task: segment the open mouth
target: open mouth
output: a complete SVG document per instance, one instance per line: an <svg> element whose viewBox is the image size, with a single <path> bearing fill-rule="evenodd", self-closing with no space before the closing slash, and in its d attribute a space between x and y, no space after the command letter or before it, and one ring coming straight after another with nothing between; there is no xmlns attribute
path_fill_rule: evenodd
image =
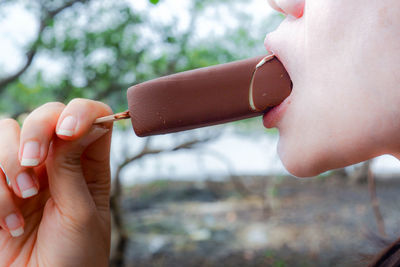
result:
<svg viewBox="0 0 400 267"><path fill-rule="evenodd" d="M273 55L277 58L282 65L282 67L287 76L287 78L290 82L290 88L286 93L285 97L278 102L273 106L263 110L265 110L263 117L263 123L266 128L275 128L280 120L281 120L285 112L290 104L291 104L292 98L291 96L293 91L293 83L288 74L284 65L280 60L278 55L274 53ZM272 50L268 49L268 52Z"/></svg>
<svg viewBox="0 0 400 267"><path fill-rule="evenodd" d="M272 107L279 105L283 100L289 96L292 90L292 83L288 74L282 63L273 54L265 57L256 65L253 72L249 88L249 106L253 112L264 112Z"/></svg>
<svg viewBox="0 0 400 267"><path fill-rule="evenodd" d="M274 53L263 58L256 66L253 72L250 84L249 93L249 104L251 109L255 112L259 112L261 110L256 106L255 101L256 103L255 98L256 97L254 93L254 82L257 71L257 70L270 60L274 59Z"/></svg>

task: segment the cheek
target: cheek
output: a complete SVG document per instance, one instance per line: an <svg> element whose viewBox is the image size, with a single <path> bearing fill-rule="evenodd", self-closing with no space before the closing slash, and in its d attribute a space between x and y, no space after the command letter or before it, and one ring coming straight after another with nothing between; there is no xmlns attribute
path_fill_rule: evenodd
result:
<svg viewBox="0 0 400 267"><path fill-rule="evenodd" d="M362 155L358 155L359 147L366 147L365 138L369 138L364 131L360 131L360 124L367 129L371 128L371 124L367 125L369 116L363 116L364 113L360 114L353 112L356 110L363 110L365 107L340 104L340 95L330 94L335 88L317 87L300 87L293 88L297 89L292 96L292 101L279 125L278 124L280 136L278 147L278 153L287 170L292 174L299 177L307 177L314 176L324 171L349 165L356 161L362 160ZM351 114L349 110L354 110Z"/></svg>
<svg viewBox="0 0 400 267"><path fill-rule="evenodd" d="M312 101L317 101L315 98L304 101L298 101L293 96L292 106L289 107L279 126L279 131L280 137L278 145L278 154L286 169L292 174L299 177L311 177L328 170L344 167L390 152L388 149L390 144L384 143L389 135L394 136L395 132L394 126L388 128L388 124L383 125L379 124L382 114L374 114L374 109L367 106L357 106L341 107L333 102L325 102L320 105L313 105Z"/></svg>
<svg viewBox="0 0 400 267"><path fill-rule="evenodd" d="M322 132L315 129L301 129L294 129L298 134L291 132L289 128L286 132L280 132L281 136L278 145L278 154L285 168L293 175L299 177L312 177L329 170L345 167L368 159L371 155L369 150L365 150L365 146L357 144L352 145L347 137L337 136L326 131ZM329 125L324 126L329 127Z"/></svg>

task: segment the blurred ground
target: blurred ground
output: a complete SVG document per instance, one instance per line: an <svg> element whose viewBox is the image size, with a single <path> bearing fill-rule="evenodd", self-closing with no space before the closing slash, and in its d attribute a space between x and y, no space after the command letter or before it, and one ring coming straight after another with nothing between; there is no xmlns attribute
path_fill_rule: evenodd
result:
<svg viewBox="0 0 400 267"><path fill-rule="evenodd" d="M246 177L245 181L253 193L242 197L234 188L230 182L205 182L201 183L169 181L159 181L144 185L137 185L126 190L123 205L125 212L125 222L129 232L130 240L125 257L126 266L365 266L363 254L373 253L380 249L372 238L377 229L370 202L367 184L350 185L346 180L340 177L318 178L303 180L290 177ZM400 234L398 223L400 216L400 179L386 179L377 181L378 197L388 233L393 237Z"/></svg>

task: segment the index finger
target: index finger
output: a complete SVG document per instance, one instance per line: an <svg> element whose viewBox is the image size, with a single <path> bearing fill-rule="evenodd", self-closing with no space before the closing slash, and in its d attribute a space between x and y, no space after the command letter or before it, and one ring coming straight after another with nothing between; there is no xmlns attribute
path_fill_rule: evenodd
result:
<svg viewBox="0 0 400 267"><path fill-rule="evenodd" d="M25 120L21 132L19 158L22 166L31 167L37 166L45 161L50 143L53 136L55 127L60 115L65 107L64 103L52 102L51 103L47 103L34 110Z"/></svg>
<svg viewBox="0 0 400 267"><path fill-rule="evenodd" d="M105 104L100 102L86 99L73 99L67 106L63 111L59 118L56 129L56 132L59 138L66 140L74 140L78 139L83 136L89 131L92 126L94 121L98 118L112 114L111 108ZM111 127L112 123L109 123L105 125Z"/></svg>

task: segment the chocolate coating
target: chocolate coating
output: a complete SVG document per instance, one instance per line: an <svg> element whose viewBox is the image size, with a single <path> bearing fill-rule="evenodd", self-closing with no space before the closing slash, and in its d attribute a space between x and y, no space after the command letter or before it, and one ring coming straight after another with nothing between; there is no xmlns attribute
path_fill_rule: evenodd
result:
<svg viewBox="0 0 400 267"><path fill-rule="evenodd" d="M136 85L128 89L127 97L129 106L129 111L135 133L139 136L145 136L170 133L223 123L261 115L269 108L281 103L291 92L291 80L283 66L276 57L256 69L257 65L265 56L258 57L209 67L197 69L163 77ZM249 99L250 87L251 83L253 87L250 97L253 97L255 109L250 106Z"/></svg>

